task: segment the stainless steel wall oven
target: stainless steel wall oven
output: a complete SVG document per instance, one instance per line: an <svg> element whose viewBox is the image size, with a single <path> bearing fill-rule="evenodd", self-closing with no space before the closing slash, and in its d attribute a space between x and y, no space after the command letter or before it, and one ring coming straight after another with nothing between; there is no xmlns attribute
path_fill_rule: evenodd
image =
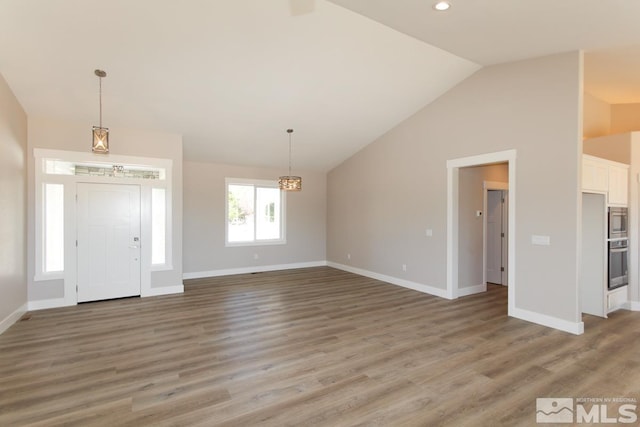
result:
<svg viewBox="0 0 640 427"><path fill-rule="evenodd" d="M628 284L628 243L627 239L609 241L608 260L608 289L614 289Z"/></svg>
<svg viewBox="0 0 640 427"><path fill-rule="evenodd" d="M623 207L609 207L608 218L608 239L628 238L628 209Z"/></svg>

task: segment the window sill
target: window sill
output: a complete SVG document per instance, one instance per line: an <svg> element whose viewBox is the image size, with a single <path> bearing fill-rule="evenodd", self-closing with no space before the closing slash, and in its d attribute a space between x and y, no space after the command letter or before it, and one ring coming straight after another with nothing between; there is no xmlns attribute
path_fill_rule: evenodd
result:
<svg viewBox="0 0 640 427"><path fill-rule="evenodd" d="M45 281L57 280L61 280L65 279L64 272L57 272L55 273L50 273L36 274L34 277L34 282Z"/></svg>
<svg viewBox="0 0 640 427"><path fill-rule="evenodd" d="M151 272L157 272L170 271L174 269L172 265L166 264L158 264L156 265L152 265L151 268Z"/></svg>
<svg viewBox="0 0 640 427"><path fill-rule="evenodd" d="M279 240L275 241L271 240L269 241L262 241L240 242L226 242L224 247L245 247L264 246L286 245L286 240Z"/></svg>

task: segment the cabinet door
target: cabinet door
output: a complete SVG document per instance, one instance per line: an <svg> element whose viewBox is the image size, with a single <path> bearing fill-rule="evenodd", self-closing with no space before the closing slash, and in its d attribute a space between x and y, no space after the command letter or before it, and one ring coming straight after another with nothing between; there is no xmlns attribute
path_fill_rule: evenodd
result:
<svg viewBox="0 0 640 427"><path fill-rule="evenodd" d="M610 165L609 168L609 179L608 202L611 205L621 205L626 206L628 202L628 168Z"/></svg>
<svg viewBox="0 0 640 427"><path fill-rule="evenodd" d="M606 192L608 189L608 166L606 163L594 161L589 159L583 159L582 180L582 186L583 190L588 190L602 192Z"/></svg>

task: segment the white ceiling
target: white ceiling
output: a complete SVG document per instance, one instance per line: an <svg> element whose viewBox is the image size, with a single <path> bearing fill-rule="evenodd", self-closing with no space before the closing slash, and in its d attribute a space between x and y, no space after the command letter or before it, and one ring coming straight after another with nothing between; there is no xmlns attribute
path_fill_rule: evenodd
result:
<svg viewBox="0 0 640 427"><path fill-rule="evenodd" d="M439 96L484 65L582 48L595 52L586 54L586 87L592 94L610 103L640 102L640 24L640 0L472 0L451 0L453 8L444 14L433 11L429 0L181 0L0 0L0 71L29 115L55 117L98 124L98 81L92 70L102 67L109 75L104 81L104 125L159 130L182 134L186 159L284 168L287 164L287 128L294 128L294 167L327 171ZM628 75L613 73L612 64ZM616 89L614 83L624 83L625 87Z"/></svg>
<svg viewBox="0 0 640 427"><path fill-rule="evenodd" d="M611 104L640 102L640 0L450 0L451 7L447 12L435 13L432 7L436 0L330 0L336 3L420 40L482 65L488 65L577 50L585 50L585 89L593 95Z"/></svg>

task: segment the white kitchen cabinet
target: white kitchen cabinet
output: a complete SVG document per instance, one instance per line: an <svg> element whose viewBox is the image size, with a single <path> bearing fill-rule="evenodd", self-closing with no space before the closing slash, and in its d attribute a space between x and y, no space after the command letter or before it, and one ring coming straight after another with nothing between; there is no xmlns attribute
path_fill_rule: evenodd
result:
<svg viewBox="0 0 640 427"><path fill-rule="evenodd" d="M607 313L617 310L624 307L628 300L627 296L628 290L627 291L628 285L620 288L607 292Z"/></svg>
<svg viewBox="0 0 640 427"><path fill-rule="evenodd" d="M580 275L581 312L606 318L607 314L624 306L627 301L627 286L610 291L607 288L608 275L607 210L609 206L627 207L628 203L629 175L629 166L625 164L584 154L582 164L582 259Z"/></svg>
<svg viewBox="0 0 640 427"><path fill-rule="evenodd" d="M627 207L628 203L628 185L629 166L625 164L612 161L589 155L584 155L582 163L582 189L584 192L607 193L607 205Z"/></svg>
<svg viewBox="0 0 640 427"><path fill-rule="evenodd" d="M582 176L582 185L583 191L608 192L609 174L608 164L599 160L592 159L585 156L583 161Z"/></svg>
<svg viewBox="0 0 640 427"><path fill-rule="evenodd" d="M628 167L623 166L609 165L609 170L608 177L609 181L608 196L608 204L611 205L627 206L628 202Z"/></svg>

